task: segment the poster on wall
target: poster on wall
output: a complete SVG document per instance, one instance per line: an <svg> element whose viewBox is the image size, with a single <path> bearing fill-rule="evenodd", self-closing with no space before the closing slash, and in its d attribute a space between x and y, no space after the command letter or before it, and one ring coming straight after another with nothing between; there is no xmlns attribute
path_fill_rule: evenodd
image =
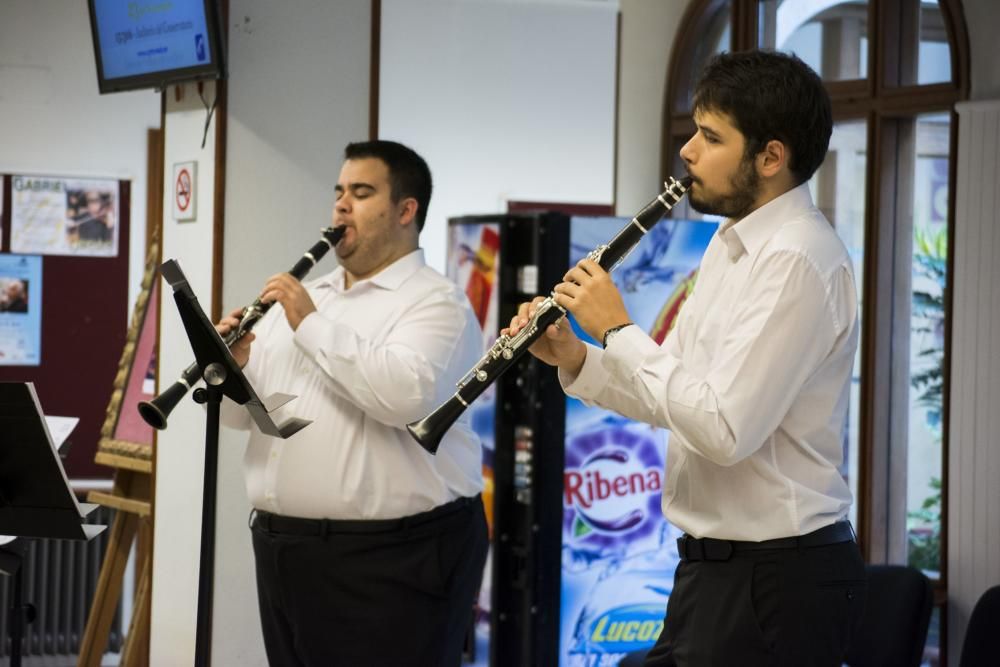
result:
<svg viewBox="0 0 1000 667"><path fill-rule="evenodd" d="M563 502L560 637L560 665L564 667L593 667L618 664L626 656L650 649L660 633L678 559L675 541L681 532L666 521L660 508L669 433L567 397ZM693 288L700 260L716 228L716 223L667 219L656 226L611 275L632 318L655 341L661 344L677 319L679 309ZM576 263L628 221L623 219L574 217L571 221L571 265ZM582 339L594 343L573 321L574 330Z"/></svg>
<svg viewBox="0 0 1000 667"><path fill-rule="evenodd" d="M42 257L1 254L0 259L0 365L17 366L36 366L41 363Z"/></svg>
<svg viewBox="0 0 1000 667"><path fill-rule="evenodd" d="M11 184L11 251L17 253L110 257L118 256L119 223L118 181L114 180L74 179L40 176L20 176L14 175Z"/></svg>

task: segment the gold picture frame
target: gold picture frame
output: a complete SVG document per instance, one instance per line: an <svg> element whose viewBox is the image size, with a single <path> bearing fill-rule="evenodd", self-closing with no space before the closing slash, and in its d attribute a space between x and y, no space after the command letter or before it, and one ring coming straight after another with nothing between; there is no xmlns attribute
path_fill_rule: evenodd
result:
<svg viewBox="0 0 1000 667"><path fill-rule="evenodd" d="M149 245L140 292L135 304L126 340L120 360L105 418L100 433L95 461L100 464L148 473L152 471L154 430L143 422L137 411L137 397L147 400L152 397L141 389L143 383L149 381L148 375L154 367L158 336L159 288L159 240L154 236Z"/></svg>

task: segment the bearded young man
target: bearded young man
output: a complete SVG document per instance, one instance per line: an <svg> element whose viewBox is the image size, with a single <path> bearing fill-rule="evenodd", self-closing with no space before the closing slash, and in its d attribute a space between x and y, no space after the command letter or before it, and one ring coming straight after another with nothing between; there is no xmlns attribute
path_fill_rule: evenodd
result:
<svg viewBox="0 0 1000 667"><path fill-rule="evenodd" d="M431 174L422 157L396 142L373 141L348 145L337 185L332 223L348 228L335 249L340 265L329 274L304 285L287 273L270 277L261 293L262 301L277 303L253 330L232 347L233 355L261 395L280 392L299 396L278 420L294 415L314 422L284 441L253 429L244 411L228 401L223 405L226 424L252 429L245 461L246 486L253 509L251 525L263 635L269 663L276 666L435 665L458 666L485 560L488 535L482 503L481 444L465 420L451 427L435 457L413 441L404 428L450 396L454 385L480 357L481 331L464 293L427 265L417 243L431 195ZM223 334L239 323L236 310L218 326Z"/></svg>
<svg viewBox="0 0 1000 667"><path fill-rule="evenodd" d="M582 343L568 326L551 326L530 351L558 369L566 393L670 432L662 508L667 519L686 533L678 542L680 558L661 636L646 658L646 666L840 665L863 607L866 588L864 565L847 517L852 498L841 471L852 365L859 338L856 289L850 257L832 227L813 203L806 183L824 159L832 129L830 102L820 78L794 55L753 51L719 55L707 66L696 88L693 109L697 132L680 152L693 181L689 196L695 210L726 217L703 256L695 289L683 306L676 325L661 346L633 324L610 277L593 260L582 260L555 289L555 298L604 349ZM534 312L538 299L521 307L508 330L514 335Z"/></svg>

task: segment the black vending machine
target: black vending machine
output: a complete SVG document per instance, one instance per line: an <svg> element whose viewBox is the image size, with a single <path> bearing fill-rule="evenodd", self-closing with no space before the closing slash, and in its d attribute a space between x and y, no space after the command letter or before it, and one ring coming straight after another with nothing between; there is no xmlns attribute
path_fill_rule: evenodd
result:
<svg viewBox="0 0 1000 667"><path fill-rule="evenodd" d="M476 665L556 665L559 661L560 568L565 400L555 370L526 354L469 408L473 426L484 442L485 505L490 524L491 546L480 603ZM500 331L511 320L519 304L539 295L547 296L569 268L569 216L560 213L540 212L457 217L449 220L448 275L465 289L483 329L483 352L495 343Z"/></svg>
<svg viewBox="0 0 1000 667"><path fill-rule="evenodd" d="M525 355L470 406L472 424L484 442L485 503L491 520L492 552L481 598L476 666L604 667L638 660L654 644L664 624L664 614L679 559L675 544L681 530L667 522L661 508L669 433L564 395L554 370ZM450 222L450 275L465 289L483 325L483 350L490 348L521 302L549 293L572 265L631 225L630 219L545 212L455 218ZM697 220L667 219L654 225L611 274L633 321L659 345L664 342L694 286L701 257L716 231L716 223ZM599 345L572 323L581 339Z"/></svg>

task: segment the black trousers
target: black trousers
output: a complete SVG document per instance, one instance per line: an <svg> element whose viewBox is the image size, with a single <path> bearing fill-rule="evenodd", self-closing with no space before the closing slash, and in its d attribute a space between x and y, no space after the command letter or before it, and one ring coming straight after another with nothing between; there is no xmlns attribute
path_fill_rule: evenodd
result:
<svg viewBox="0 0 1000 667"><path fill-rule="evenodd" d="M396 520L376 521L324 521L289 518L256 511L251 523L262 630L269 664L274 667L395 666L431 667L460 665L463 640L472 619L474 599L480 584L487 548L487 529L481 499L463 498L428 512Z"/></svg>
<svg viewBox="0 0 1000 667"><path fill-rule="evenodd" d="M840 667L863 608L866 590L865 569L857 544L853 540L821 546L771 549L734 550L721 560L682 560L676 571L674 585L668 601L664 629L646 658L645 667L687 666L706 667L755 666Z"/></svg>

